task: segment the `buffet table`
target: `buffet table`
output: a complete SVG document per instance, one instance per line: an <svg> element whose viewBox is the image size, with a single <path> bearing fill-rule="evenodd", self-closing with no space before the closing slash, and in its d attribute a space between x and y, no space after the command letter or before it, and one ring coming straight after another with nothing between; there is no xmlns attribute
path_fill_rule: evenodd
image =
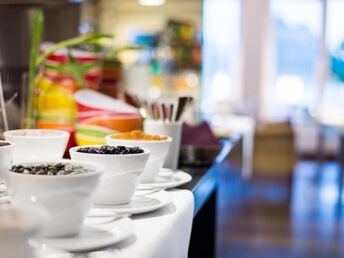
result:
<svg viewBox="0 0 344 258"><path fill-rule="evenodd" d="M193 167L189 166L180 168L192 175L193 179L192 181L176 189L167 190L173 197L173 202L166 206L158 210L149 213L131 216L134 222L135 233L125 240L119 243L102 250L94 251L86 253L66 254L66 256L59 254L58 258L83 257L115 257L132 258L139 257L150 258L161 257L165 258L202 257L215 257L216 218L218 183L218 175L228 161L231 153L241 153L242 148L241 137L237 136L224 141L221 152L216 158L212 166L204 167ZM51 252L52 258L57 253ZM44 258L50 258L45 255ZM225 166L228 169L227 163Z"/></svg>
<svg viewBox="0 0 344 258"><path fill-rule="evenodd" d="M136 232L137 236L136 241L132 246L124 247L120 253L119 257L162 257L166 258L185 257L215 257L217 197L219 186L218 182L219 178L218 175L225 162L229 160L231 152L232 153L241 155L242 145L241 136L237 135L223 141L223 146L221 151L214 161L213 165L204 167L182 166L181 169L191 174L193 178L192 181L176 189L170 191L173 195L173 203L164 208L155 212L133 217L136 225L140 225ZM125 246L128 240L119 245L120 247ZM143 227L141 219L145 219L145 224ZM154 228L156 224L158 228Z"/></svg>
<svg viewBox="0 0 344 258"><path fill-rule="evenodd" d="M193 224L192 229L188 257L191 258L206 257L210 258L216 256L216 232L217 226L216 222L217 218L218 202L218 195L220 190L220 186L219 182L221 175L225 175L229 173L229 170L235 170L240 174L242 174L243 168L243 158L242 154L243 146L243 139L241 134L236 134L227 139L222 140L222 149L215 159L212 165L207 167L191 167L193 166L182 167L183 170L189 173L193 176L193 180L182 187L191 190L194 196L195 203Z"/></svg>
<svg viewBox="0 0 344 258"><path fill-rule="evenodd" d="M187 257L193 216L194 202L193 196L191 192L187 190L171 190L174 202L154 212L140 215L133 216L135 227L135 236L124 241L116 246L116 257L126 258L139 257L151 258L158 257L170 258L181 257Z"/></svg>

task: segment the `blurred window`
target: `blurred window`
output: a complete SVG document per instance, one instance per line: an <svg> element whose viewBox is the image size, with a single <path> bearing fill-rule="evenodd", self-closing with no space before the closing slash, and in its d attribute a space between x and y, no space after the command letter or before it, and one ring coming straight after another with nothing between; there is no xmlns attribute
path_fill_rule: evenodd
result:
<svg viewBox="0 0 344 258"><path fill-rule="evenodd" d="M344 121L344 110L343 106L344 94L344 22L344 1L340 0L328 0L327 3L326 42L329 56L328 65L328 75L326 79L324 92L322 100L322 115L327 117L330 120Z"/></svg>
<svg viewBox="0 0 344 258"><path fill-rule="evenodd" d="M271 65L272 83L268 89L267 95L268 99L267 108L270 117L287 115L291 107L298 107L307 108L312 107L315 103L318 89L317 84L318 76L317 78L321 31L322 11L322 3L318 0L270 0L270 8L272 21L271 36L272 41L271 44L272 67Z"/></svg>
<svg viewBox="0 0 344 258"><path fill-rule="evenodd" d="M228 103L236 101L239 97L239 91L240 87L238 82L240 62L240 53L239 49L241 9L239 0L230 0L226 1L220 0L204 0L203 5L203 57L202 90L201 113L206 114L221 112L222 107L226 109L229 107Z"/></svg>

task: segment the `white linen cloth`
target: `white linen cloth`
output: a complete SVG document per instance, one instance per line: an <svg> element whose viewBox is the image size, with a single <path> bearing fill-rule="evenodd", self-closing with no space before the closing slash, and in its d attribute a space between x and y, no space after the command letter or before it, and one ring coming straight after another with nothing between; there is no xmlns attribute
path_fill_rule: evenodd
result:
<svg viewBox="0 0 344 258"><path fill-rule="evenodd" d="M116 245L115 248L120 251L112 257L129 258L186 258L188 254L188 250L193 219L194 201L193 195L189 190L169 190L173 197L172 203L156 211L145 214L133 216L135 227L135 236Z"/></svg>
<svg viewBox="0 0 344 258"><path fill-rule="evenodd" d="M104 258L187 258L193 220L194 204L194 198L192 193L187 190L173 189L168 192L172 194L172 202L166 206L158 210L144 214L131 216L134 222L134 234L127 239L104 250L96 251L92 252L88 255L81 256L53 249L41 250L38 254L38 258L73 258L77 257Z"/></svg>
<svg viewBox="0 0 344 258"><path fill-rule="evenodd" d="M93 253L84 257L107 258L187 258L193 220L194 204L194 198L192 192L185 190L175 189L167 191L172 194L172 202L166 206L158 210L144 214L138 215L134 215L132 218L134 222L134 234L127 239L115 245L108 250ZM79 257L64 252L60 255L60 251L51 249L41 253L46 256L39 255L39 257L50 258L68 258ZM4 201L8 201L6 196Z"/></svg>

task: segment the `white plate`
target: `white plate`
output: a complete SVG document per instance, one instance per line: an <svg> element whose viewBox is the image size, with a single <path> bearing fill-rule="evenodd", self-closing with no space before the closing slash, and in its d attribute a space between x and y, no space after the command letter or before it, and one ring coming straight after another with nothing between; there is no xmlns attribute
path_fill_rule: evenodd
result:
<svg viewBox="0 0 344 258"><path fill-rule="evenodd" d="M37 247L35 249L35 256L33 257L42 258L72 258L75 256L71 253L69 253L65 251L58 249L51 248L44 245L45 246Z"/></svg>
<svg viewBox="0 0 344 258"><path fill-rule="evenodd" d="M8 192L0 192L0 204L6 204L10 203L10 199L7 193Z"/></svg>
<svg viewBox="0 0 344 258"><path fill-rule="evenodd" d="M136 192L130 203L121 205L94 205L94 209L104 209L113 211L119 214L138 214L150 212L156 210L165 206L171 202L172 200L171 194L167 192L162 190L162 191L155 192L151 194L141 194L140 192Z"/></svg>
<svg viewBox="0 0 344 258"><path fill-rule="evenodd" d="M112 221L109 221L102 223L87 222L87 219L79 235L74 237L60 238L39 238L38 241L41 244L45 244L48 246L55 248L73 252L93 250L106 247L117 243L125 239L134 233L134 229L133 222L130 218L126 217L118 217L120 218L113 217Z"/></svg>
<svg viewBox="0 0 344 258"><path fill-rule="evenodd" d="M163 188L165 189L170 188L174 188L182 185L191 181L193 177L189 174L185 172L179 170L175 171L171 169L170 169L165 168L161 169L153 183L140 183L138 188L142 187Z"/></svg>

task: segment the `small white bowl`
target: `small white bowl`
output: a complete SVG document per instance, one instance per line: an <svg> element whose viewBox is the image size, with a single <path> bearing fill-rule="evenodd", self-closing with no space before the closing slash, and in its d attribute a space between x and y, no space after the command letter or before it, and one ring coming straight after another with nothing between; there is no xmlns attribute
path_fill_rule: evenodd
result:
<svg viewBox="0 0 344 258"><path fill-rule="evenodd" d="M170 145L172 141L172 137L169 137L165 140L136 140L114 139L110 137L113 135L107 135L106 138L106 144L114 146L119 146L119 145L136 147L136 146L150 150L151 153L148 161L145 167L141 177L140 182L146 183L153 182L159 172L163 166L166 157L169 150Z"/></svg>
<svg viewBox="0 0 344 258"><path fill-rule="evenodd" d="M62 163L69 164L73 166L80 166L95 171L90 173L71 175L58 175L54 176L40 175L31 175L12 172L10 171L8 175L8 186L11 202L18 205L23 204L29 204L34 203L43 207L49 212L50 218L48 222L43 229L42 235L48 237L59 237L72 236L78 234L89 209L92 203L92 196L98 183L103 167L91 163L63 160L55 161L28 162L15 164L26 166L52 164Z"/></svg>
<svg viewBox="0 0 344 258"><path fill-rule="evenodd" d="M30 205L31 206L22 206L4 205L0 207L0 251L1 257L22 258L34 258L33 249L29 244L29 238L35 236L38 231L42 228L48 217L47 213L39 207Z"/></svg>
<svg viewBox="0 0 344 258"><path fill-rule="evenodd" d="M117 205L129 203L137 187L141 175L149 157L150 153L148 150L144 149L144 153L136 154L112 155L114 154L94 154L78 152L76 151L80 148L89 147L100 147L98 146L84 146L80 147L74 147L69 150L70 154L72 160L83 161L89 161L104 166L104 172L101 177L99 185L96 192L94 200L96 204L107 205Z"/></svg>
<svg viewBox="0 0 344 258"><path fill-rule="evenodd" d="M19 161L22 162L24 161L61 159L65 151L69 138L70 134L68 132L60 130L38 129L21 129L17 130L13 130L7 131L4 134L5 139L15 144L15 147L13 151L13 155L15 162Z"/></svg>
<svg viewBox="0 0 344 258"><path fill-rule="evenodd" d="M7 143L10 145L0 146L0 185L4 179L5 180L6 180L6 176L8 171L12 164L13 160L13 152L14 144L8 141L0 141L0 143Z"/></svg>

